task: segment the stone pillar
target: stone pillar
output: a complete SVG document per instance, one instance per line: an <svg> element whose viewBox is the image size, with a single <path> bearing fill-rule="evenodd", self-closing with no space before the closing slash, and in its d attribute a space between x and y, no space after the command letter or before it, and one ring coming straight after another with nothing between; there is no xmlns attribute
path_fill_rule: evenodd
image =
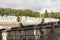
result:
<svg viewBox="0 0 60 40"><path fill-rule="evenodd" d="M44 32L41 28L40 30L40 34L41 32L40 39L41 40L45 40L44 36Z"/></svg>
<svg viewBox="0 0 60 40"><path fill-rule="evenodd" d="M35 40L39 39L40 38L40 34L39 30L34 30L34 32Z"/></svg>
<svg viewBox="0 0 60 40"><path fill-rule="evenodd" d="M34 28L34 32L35 40L36 40L37 36L36 38L36 30Z"/></svg>
<svg viewBox="0 0 60 40"><path fill-rule="evenodd" d="M2 31L2 40L7 40L7 36L9 34L5 31Z"/></svg>

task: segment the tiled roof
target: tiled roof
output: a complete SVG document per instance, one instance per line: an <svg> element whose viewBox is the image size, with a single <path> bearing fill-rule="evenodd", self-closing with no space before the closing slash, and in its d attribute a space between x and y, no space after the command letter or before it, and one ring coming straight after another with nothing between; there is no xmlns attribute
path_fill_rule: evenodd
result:
<svg viewBox="0 0 60 40"><path fill-rule="evenodd" d="M4 27L5 28L10 28L15 27L19 27L19 22L14 22L8 23L4 22L0 22L0 26Z"/></svg>

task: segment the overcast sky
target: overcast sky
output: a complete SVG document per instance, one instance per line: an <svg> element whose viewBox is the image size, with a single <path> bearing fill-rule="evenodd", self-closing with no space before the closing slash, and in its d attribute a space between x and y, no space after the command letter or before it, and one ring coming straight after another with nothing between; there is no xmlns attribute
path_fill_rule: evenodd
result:
<svg viewBox="0 0 60 40"><path fill-rule="evenodd" d="M0 7L7 8L12 8L25 9L30 9L38 11L42 11L41 12L46 9L48 9L48 11L52 11L50 10L56 11L60 11L60 0L0 0Z"/></svg>

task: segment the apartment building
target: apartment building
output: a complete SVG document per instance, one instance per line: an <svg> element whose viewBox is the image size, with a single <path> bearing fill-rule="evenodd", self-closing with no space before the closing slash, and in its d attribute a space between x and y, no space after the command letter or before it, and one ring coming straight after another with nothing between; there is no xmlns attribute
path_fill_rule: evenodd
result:
<svg viewBox="0 0 60 40"><path fill-rule="evenodd" d="M29 25L36 24L34 25L39 24L41 23L43 18L38 18L40 17L34 18L36 17L32 17L26 16L28 17L22 16L19 17L21 23L24 25ZM59 21L59 19L51 18L44 18L44 23L55 22Z"/></svg>

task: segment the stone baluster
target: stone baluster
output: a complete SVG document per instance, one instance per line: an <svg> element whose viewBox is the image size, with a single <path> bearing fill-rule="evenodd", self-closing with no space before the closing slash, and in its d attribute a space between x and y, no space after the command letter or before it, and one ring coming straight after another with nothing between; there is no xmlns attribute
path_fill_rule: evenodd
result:
<svg viewBox="0 0 60 40"><path fill-rule="evenodd" d="M9 34L5 31L2 31L2 40L7 40L7 36Z"/></svg>

